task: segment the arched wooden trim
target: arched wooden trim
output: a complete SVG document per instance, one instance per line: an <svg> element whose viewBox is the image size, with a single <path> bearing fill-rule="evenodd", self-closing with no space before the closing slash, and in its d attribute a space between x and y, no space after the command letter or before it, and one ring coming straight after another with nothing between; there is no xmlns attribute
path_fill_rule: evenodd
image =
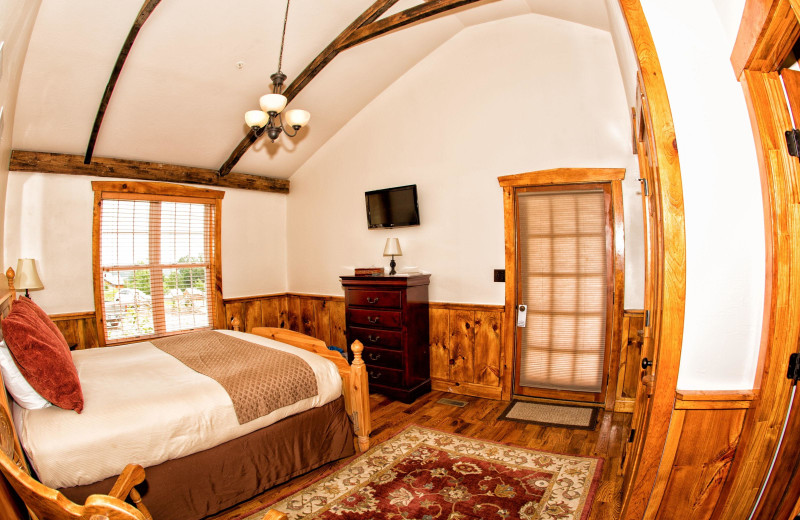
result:
<svg viewBox="0 0 800 520"><path fill-rule="evenodd" d="M516 315L517 261L516 238L516 188L565 184L589 184L603 182L610 182L612 195L612 223L615 237L611 252L614 256L614 299L612 312L611 335L612 346L609 361L609 373L613 375L618 374L619 354L617 346L621 333L621 327L624 291L624 241L621 182L625 176L625 169L603 168L559 168L498 177L498 181L503 190L504 212L505 272L505 310L503 320L503 328L501 388L501 399L507 400L511 398L513 389L516 333ZM616 388L616 382L612 385L610 380L606 390L605 409L613 410Z"/></svg>
<svg viewBox="0 0 800 520"><path fill-rule="evenodd" d="M84 160L84 164L90 164L96 142L103 119L117 81L121 73L122 69L139 31L161 0L146 0L137 16L121 49L104 92L93 126Z"/></svg>
<svg viewBox="0 0 800 520"><path fill-rule="evenodd" d="M642 78L642 89L646 102L643 109L648 110L654 131L653 136L657 165L654 169L654 203L659 205L661 230L653 230L662 236L660 251L653 251L653 257L663 286L655 289L661 293L660 305L652 319L660 324L655 341L659 349L658 362L655 367L655 381L651 397L652 403L650 416L644 432L642 455L623 509L623 519L642 519L648 505L665 445L674 403L683 337L686 283L686 249L682 182L672 115L662 72L653 40L639 0L620 0L620 5L630 33Z"/></svg>

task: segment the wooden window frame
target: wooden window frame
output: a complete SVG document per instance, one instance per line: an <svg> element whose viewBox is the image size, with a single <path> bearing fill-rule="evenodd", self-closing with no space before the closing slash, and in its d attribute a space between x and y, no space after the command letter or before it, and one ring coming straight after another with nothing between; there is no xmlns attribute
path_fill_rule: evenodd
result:
<svg viewBox="0 0 800 520"><path fill-rule="evenodd" d="M222 291L221 266L221 201L225 194L223 191L163 183L143 182L93 181L94 201L92 237L92 255L95 314L100 346L106 346L106 331L103 309L104 303L100 249L102 202L105 199L194 203L212 205L215 209L215 216L212 229L208 230L212 243L212 254L209 260L210 278L210 300L212 304L211 316L213 328L225 328L225 315ZM114 345L128 343L163 336L162 334L132 337L121 341L113 341Z"/></svg>
<svg viewBox="0 0 800 520"><path fill-rule="evenodd" d="M624 224L622 190L621 183L625 176L625 169L613 168L559 168L499 177L498 181L503 190L506 282L505 287L505 307L503 329L503 354L502 399L511 399L515 376L516 310L517 263L518 259L516 244L516 190L537 186L569 185L575 189L587 184L611 183L611 204L613 237L610 255L613 259L613 291L609 302L612 314L611 335L611 350L608 358L609 376L606 384L604 406L606 410L613 410L616 391L616 378L619 362L619 349L613 347L619 344L621 336L624 300Z"/></svg>

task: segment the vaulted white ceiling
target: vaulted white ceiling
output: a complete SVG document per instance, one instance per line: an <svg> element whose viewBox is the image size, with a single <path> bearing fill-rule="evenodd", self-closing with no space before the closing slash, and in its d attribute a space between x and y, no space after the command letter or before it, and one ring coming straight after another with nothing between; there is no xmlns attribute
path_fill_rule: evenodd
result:
<svg viewBox="0 0 800 520"><path fill-rule="evenodd" d="M246 110L258 108L258 98L270 89L269 75L276 71L285 6L284 0L163 0L144 24L130 52L105 115L93 155L218 169L248 131L242 116ZM288 106L311 111L311 122L294 140L282 135L274 145L264 136L241 158L234 171L288 179L310 156L377 95L438 46L468 26L535 12L608 31L608 21L604 0L489 0L410 26L341 52ZM43 0L24 65L16 111L12 148L85 155L97 110L117 57L143 0L81 0L75 1ZM282 69L290 82L344 29L371 4L373 0L293 0L290 8ZM422 2L415 0L400 0L384 17Z"/></svg>

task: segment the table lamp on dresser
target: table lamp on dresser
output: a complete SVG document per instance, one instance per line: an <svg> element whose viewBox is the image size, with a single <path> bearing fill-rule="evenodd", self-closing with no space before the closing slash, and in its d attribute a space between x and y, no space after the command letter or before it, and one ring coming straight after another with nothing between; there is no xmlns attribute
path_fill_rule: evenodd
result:
<svg viewBox="0 0 800 520"><path fill-rule="evenodd" d="M396 238L387 238L386 244L384 249L383 256L391 256L390 267L390 275L395 275L396 273L395 269L396 265L394 258L396 256L402 256L402 251L399 244L399 240Z"/></svg>

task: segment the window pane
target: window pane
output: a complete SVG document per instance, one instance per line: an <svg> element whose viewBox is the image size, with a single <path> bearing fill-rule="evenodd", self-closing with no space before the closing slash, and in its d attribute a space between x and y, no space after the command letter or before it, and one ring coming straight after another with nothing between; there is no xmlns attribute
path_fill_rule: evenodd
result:
<svg viewBox="0 0 800 520"><path fill-rule="evenodd" d="M207 268L197 267L193 268L163 269L166 331L170 332L210 326L208 309L209 303L206 288L206 283L208 272Z"/></svg>
<svg viewBox="0 0 800 520"><path fill-rule="evenodd" d="M151 334L155 332L153 320L153 312L150 291L150 270L129 270L127 271L112 271L104 273L103 282L103 287L105 318L108 339L122 339Z"/></svg>
<svg viewBox="0 0 800 520"><path fill-rule="evenodd" d="M148 263L149 257L149 223L150 203L145 201L109 200L103 202L101 217L101 265L105 267L124 265L139 265Z"/></svg>
<svg viewBox="0 0 800 520"><path fill-rule="evenodd" d="M179 203L166 203L162 203L161 223L162 237L161 241L162 257L162 263L167 264L197 262L203 262L207 260L206 247L206 206L201 204Z"/></svg>

